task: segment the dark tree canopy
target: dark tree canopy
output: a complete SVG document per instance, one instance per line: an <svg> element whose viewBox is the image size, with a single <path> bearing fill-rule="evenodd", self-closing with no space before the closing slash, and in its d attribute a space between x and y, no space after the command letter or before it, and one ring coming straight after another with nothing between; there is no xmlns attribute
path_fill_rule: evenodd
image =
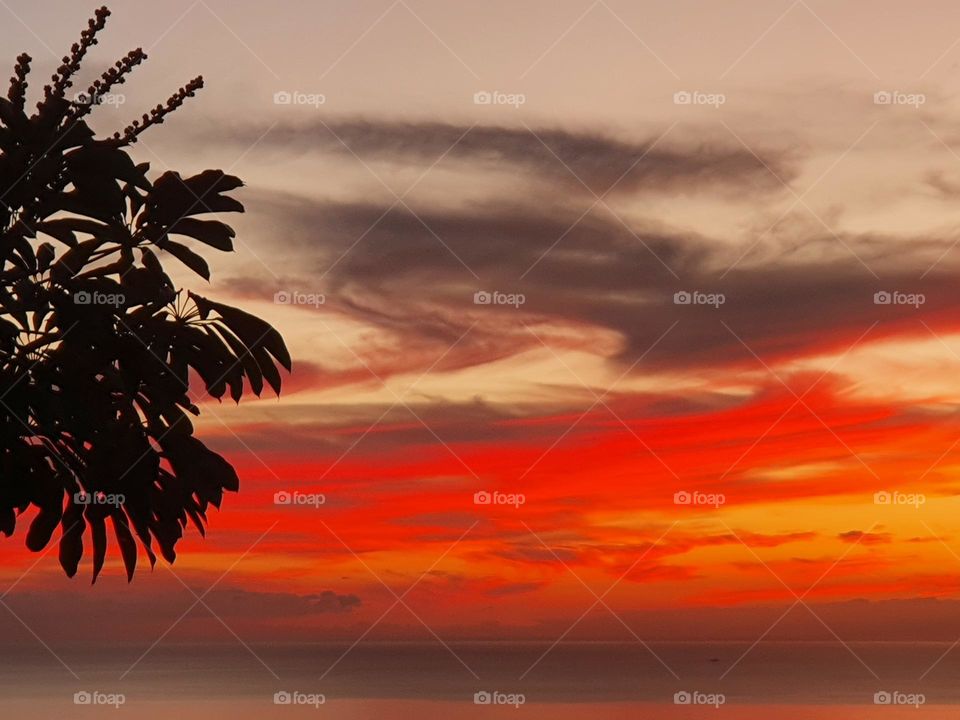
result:
<svg viewBox="0 0 960 720"><path fill-rule="evenodd" d="M195 437L190 417L200 411L189 395L191 378L212 397L239 400L247 388L259 396L265 384L280 394L280 366L290 370L291 360L280 334L264 321L243 311L176 288L160 262L169 256L209 280L208 263L186 243L231 252L235 231L218 219L201 219L212 214L243 211L243 205L227 194L243 185L239 179L214 169L187 178L169 171L151 180L148 163L136 164L126 150L146 128L158 124L204 84L199 77L113 137L98 139L83 119L147 57L140 48L129 53L82 92L72 86L81 63L110 13L101 8L51 79L32 114L25 112L30 56L19 56L7 98L0 98L0 462L0 532L10 537L21 514L37 509L25 537L29 550L41 551L59 529L59 559L66 574L74 576L89 536L95 581L105 561L109 523L129 579L133 576L140 544L153 566L156 548L169 563L175 560L175 547L189 521L203 534L208 506L220 507L223 491L237 491L239 478L230 464Z"/></svg>

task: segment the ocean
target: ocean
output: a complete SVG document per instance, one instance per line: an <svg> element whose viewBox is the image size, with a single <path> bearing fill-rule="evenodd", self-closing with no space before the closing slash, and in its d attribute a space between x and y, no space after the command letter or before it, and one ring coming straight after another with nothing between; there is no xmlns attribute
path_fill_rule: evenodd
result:
<svg viewBox="0 0 960 720"><path fill-rule="evenodd" d="M714 643L533 643L376 643L313 645L244 645L239 642L229 645L158 645L144 655L144 646L57 648L56 655L39 645L8 648L0 660L0 705L7 717L37 719L131 716L183 720L222 718L369 718L430 720L444 718L708 718L956 718L960 713L960 648L948 643L830 643L826 642Z"/></svg>

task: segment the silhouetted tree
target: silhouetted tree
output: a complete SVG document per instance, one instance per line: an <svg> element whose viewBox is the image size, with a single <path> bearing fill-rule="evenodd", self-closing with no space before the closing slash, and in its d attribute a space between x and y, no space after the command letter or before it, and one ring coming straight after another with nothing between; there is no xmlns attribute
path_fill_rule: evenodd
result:
<svg viewBox="0 0 960 720"><path fill-rule="evenodd" d="M38 510L25 537L29 550L40 551L60 526L59 561L69 577L76 573L88 528L92 546L94 582L104 563L109 521L130 580L139 554L135 535L154 565L153 542L167 561L174 562L176 544L190 520L203 534L208 505L220 506L224 490L237 491L239 479L230 464L195 438L189 415L200 411L188 395L192 369L211 397L241 399L247 385L258 396L266 383L279 395L281 382L278 364L290 370L291 360L280 334L267 323L243 311L176 288L158 259L166 253L209 280L206 260L172 236L185 236L220 251L232 251L233 229L221 222L196 216L244 210L242 204L225 194L242 186L240 179L212 169L186 179L174 171L149 179L149 164L135 164L125 150L148 128L159 123L204 85L200 76L112 138L97 139L83 119L147 57L140 48L128 53L81 94L71 89L81 63L111 13L101 8L51 79L31 116L24 113L31 57L19 56L7 98L0 98L0 446L0 532L10 537L19 516L34 505Z"/></svg>

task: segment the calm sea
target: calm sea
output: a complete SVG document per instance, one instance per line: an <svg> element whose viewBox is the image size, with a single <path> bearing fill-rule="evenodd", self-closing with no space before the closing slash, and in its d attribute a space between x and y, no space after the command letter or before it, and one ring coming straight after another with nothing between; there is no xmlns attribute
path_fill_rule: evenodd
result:
<svg viewBox="0 0 960 720"><path fill-rule="evenodd" d="M350 649L348 645L231 645L205 646L158 646L143 656L144 647L56 649L57 656L39 646L7 648L0 659L0 708L11 718L133 717L183 720L221 718L413 718L420 720L455 718L788 718L960 718L960 648L947 643L763 643L751 647L750 643L575 643L552 646L547 643L362 643Z"/></svg>

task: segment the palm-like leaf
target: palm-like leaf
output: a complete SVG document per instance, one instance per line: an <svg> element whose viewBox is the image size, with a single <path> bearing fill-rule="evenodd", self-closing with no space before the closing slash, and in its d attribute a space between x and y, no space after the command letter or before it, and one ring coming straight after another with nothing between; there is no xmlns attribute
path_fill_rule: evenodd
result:
<svg viewBox="0 0 960 720"><path fill-rule="evenodd" d="M191 378L200 377L207 395L239 401L247 385L258 395L265 381L279 394L281 381L278 364L290 371L290 358L280 334L265 322L241 310L176 289L158 258L168 254L204 278L209 278L209 265L183 238L220 251L232 251L234 230L220 220L202 217L213 213L242 212L244 207L227 193L242 187L239 179L215 169L188 178L169 171L151 181L148 164L135 164L126 150L146 128L159 123L203 85L200 77L112 138L98 140L83 119L93 106L68 100L73 76L110 12L102 7L64 62L32 115L24 112L30 57L20 56L7 98L0 98L0 533L13 535L18 518L34 506L37 510L25 537L28 548L41 551L60 528L60 563L69 576L76 574L86 536L91 540L94 581L105 560L108 531L114 534L129 579L134 575L138 541L153 565L156 547L170 563L175 559L175 546L189 522L203 534L208 506L220 507L223 491L237 491L239 480L230 464L195 438L190 416L200 412L189 394ZM87 97L98 97L120 83L146 56L135 49L87 89Z"/></svg>

